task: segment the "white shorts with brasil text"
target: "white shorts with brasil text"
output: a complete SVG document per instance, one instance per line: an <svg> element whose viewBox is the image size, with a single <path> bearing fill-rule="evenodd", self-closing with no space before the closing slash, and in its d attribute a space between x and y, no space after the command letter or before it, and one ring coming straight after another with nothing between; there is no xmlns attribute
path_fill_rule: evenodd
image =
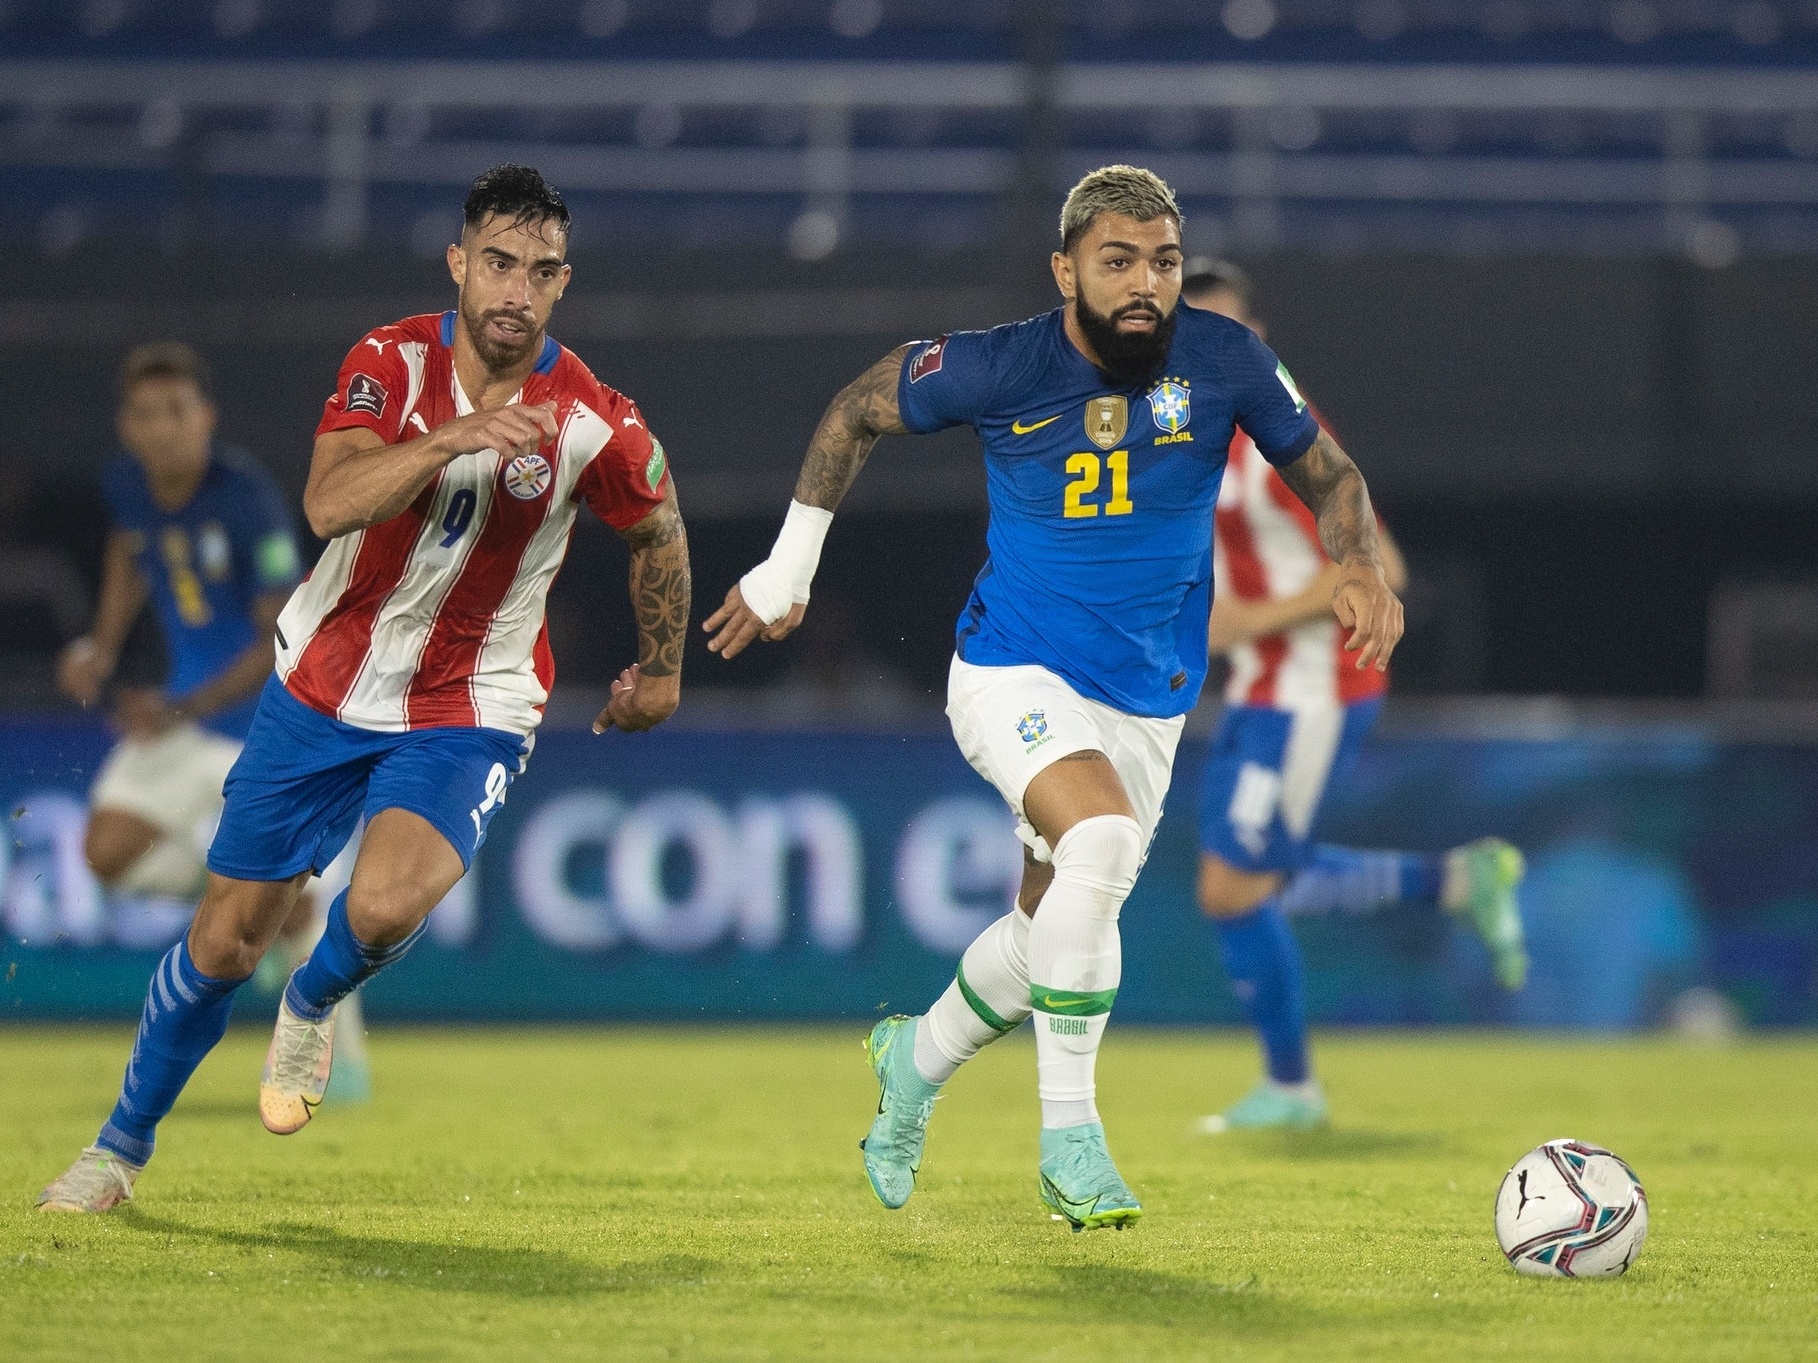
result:
<svg viewBox="0 0 1818 1363"><path fill-rule="evenodd" d="M1023 813L1023 796L1033 778L1053 762L1080 751L1101 750L1112 762L1140 825L1146 847L1153 838L1171 780L1172 764L1185 721L1184 716L1162 719L1130 715L1079 694L1062 678L1039 665L977 666L955 656L950 669L947 711L957 743L968 762L999 791L1017 817L1017 834L1039 861L1048 862L1051 850Z"/></svg>

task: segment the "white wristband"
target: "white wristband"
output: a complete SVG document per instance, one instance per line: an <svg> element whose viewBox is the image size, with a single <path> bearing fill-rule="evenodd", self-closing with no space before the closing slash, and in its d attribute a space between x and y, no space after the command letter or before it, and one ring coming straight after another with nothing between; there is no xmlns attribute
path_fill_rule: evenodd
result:
<svg viewBox="0 0 1818 1363"><path fill-rule="evenodd" d="M783 620L795 604L808 602L811 584L833 513L792 500L787 516L768 558L748 572L739 583L745 604L767 625Z"/></svg>

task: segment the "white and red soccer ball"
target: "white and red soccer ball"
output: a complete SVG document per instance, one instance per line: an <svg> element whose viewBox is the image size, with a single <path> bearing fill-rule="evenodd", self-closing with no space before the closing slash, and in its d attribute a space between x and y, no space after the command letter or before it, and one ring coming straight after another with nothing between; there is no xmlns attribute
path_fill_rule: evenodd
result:
<svg viewBox="0 0 1818 1363"><path fill-rule="evenodd" d="M1580 1277L1616 1276L1626 1271L1639 1254L1649 1229L1646 1191L1627 1164L1607 1149L1569 1138L1546 1142L1517 1161L1504 1178L1496 1199L1495 1228L1501 1249L1518 1272L1530 1275Z"/></svg>

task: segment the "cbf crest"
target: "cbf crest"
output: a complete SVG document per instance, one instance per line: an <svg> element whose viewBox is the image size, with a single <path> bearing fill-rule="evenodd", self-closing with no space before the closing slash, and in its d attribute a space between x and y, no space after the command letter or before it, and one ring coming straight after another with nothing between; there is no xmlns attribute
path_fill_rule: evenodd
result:
<svg viewBox="0 0 1818 1363"><path fill-rule="evenodd" d="M1085 434L1099 449L1110 450L1123 441L1128 425L1128 411L1126 399L1121 394L1094 398L1088 401L1085 416Z"/></svg>
<svg viewBox="0 0 1818 1363"><path fill-rule="evenodd" d="M1044 710L1038 709L1028 712L1017 721L1017 731L1029 752L1044 743L1051 737L1048 724Z"/></svg>
<svg viewBox="0 0 1818 1363"><path fill-rule="evenodd" d="M1177 435L1190 421L1190 394L1184 382L1171 378L1166 378L1147 394L1155 425L1168 435Z"/></svg>

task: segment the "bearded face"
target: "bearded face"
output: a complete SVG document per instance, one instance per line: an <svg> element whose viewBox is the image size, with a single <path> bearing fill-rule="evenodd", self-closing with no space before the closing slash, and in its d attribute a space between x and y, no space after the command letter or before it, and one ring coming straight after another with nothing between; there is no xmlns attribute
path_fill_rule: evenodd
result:
<svg viewBox="0 0 1818 1363"><path fill-rule="evenodd" d="M1099 358L1101 370L1121 387L1145 387L1158 377L1165 366L1177 319L1173 309L1164 313L1156 304L1138 298L1107 314L1098 313L1087 303L1082 293L1074 299L1075 316L1080 330ZM1119 326L1126 319L1140 316L1152 319L1153 325L1130 329Z"/></svg>

